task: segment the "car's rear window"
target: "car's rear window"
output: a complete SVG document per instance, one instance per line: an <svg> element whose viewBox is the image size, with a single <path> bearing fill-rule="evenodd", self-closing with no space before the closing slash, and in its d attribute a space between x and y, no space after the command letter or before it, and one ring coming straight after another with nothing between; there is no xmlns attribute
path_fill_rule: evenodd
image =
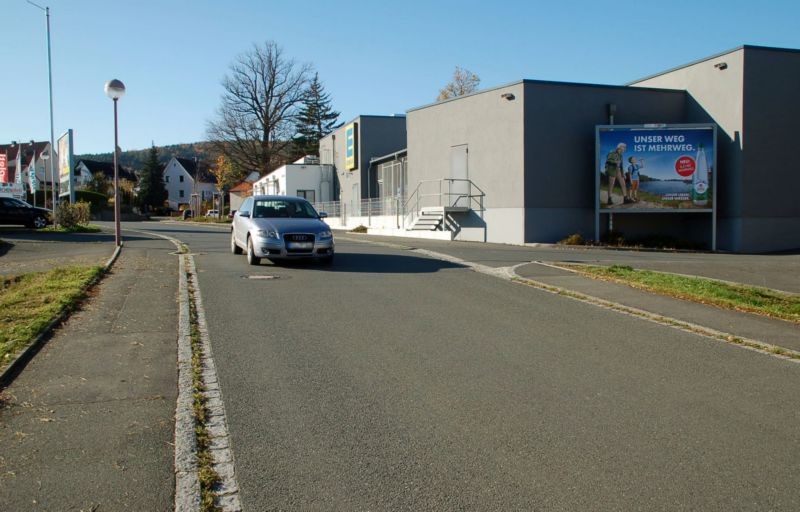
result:
<svg viewBox="0 0 800 512"><path fill-rule="evenodd" d="M318 216L311 204L305 201L287 200L256 200L253 209L253 218L317 218Z"/></svg>

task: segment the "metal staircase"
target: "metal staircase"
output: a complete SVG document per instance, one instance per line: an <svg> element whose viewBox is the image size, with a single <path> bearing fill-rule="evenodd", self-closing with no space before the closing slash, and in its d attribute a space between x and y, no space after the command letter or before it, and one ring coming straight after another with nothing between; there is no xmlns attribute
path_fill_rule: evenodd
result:
<svg viewBox="0 0 800 512"><path fill-rule="evenodd" d="M459 224L454 214L463 214L475 211L482 215L484 209L483 204L485 193L470 180L446 178L438 180L427 180L420 182L415 190L409 197L404 206L405 215L404 222L407 231L444 231L459 232Z"/></svg>

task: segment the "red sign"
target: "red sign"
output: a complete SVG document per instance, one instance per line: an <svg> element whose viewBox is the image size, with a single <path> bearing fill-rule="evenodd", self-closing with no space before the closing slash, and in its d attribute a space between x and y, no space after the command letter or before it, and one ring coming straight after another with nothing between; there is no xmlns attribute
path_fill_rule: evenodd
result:
<svg viewBox="0 0 800 512"><path fill-rule="evenodd" d="M8 183L8 175L7 154L3 152L0 156L0 183Z"/></svg>
<svg viewBox="0 0 800 512"><path fill-rule="evenodd" d="M685 177L691 176L695 172L696 168L696 164L695 159L690 156L685 155L678 158L675 163L675 170L680 176Z"/></svg>

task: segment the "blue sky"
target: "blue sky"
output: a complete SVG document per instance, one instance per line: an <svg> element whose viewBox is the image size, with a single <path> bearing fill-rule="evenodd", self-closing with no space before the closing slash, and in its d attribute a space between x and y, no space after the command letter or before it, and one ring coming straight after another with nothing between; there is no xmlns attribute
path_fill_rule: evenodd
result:
<svg viewBox="0 0 800 512"><path fill-rule="evenodd" d="M174 0L122 2L87 0L39 0L51 8L55 124L56 138L69 127L75 131L75 153L109 152L113 146L113 107L102 91L105 80L120 78L129 91L120 102L120 147L128 149L204 140L206 122L215 115L221 91L220 83L231 61L254 44L273 39L295 60L314 64L344 121L361 114L392 114L432 102L457 64L480 75L483 89L525 78L590 83L621 84L745 44L800 48L800 1L730 1L723 3L704 1L638 2L619 0L613 2L568 0L549 2L507 0L500 2L410 0L403 2L240 1ZM2 0L3 26L0 35L0 58L7 68L1 90L0 144L14 140L49 140L45 14L22 0Z"/></svg>

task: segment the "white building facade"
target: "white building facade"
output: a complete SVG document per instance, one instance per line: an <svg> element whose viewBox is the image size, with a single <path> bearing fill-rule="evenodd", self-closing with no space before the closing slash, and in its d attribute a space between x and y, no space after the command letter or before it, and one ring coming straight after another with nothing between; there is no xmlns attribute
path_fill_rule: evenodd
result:
<svg viewBox="0 0 800 512"><path fill-rule="evenodd" d="M333 191L334 184L333 165L320 165L317 158L310 157L303 157L294 163L285 165L264 176L253 184L253 195L282 195L303 197L312 203L327 202L334 200Z"/></svg>
<svg viewBox="0 0 800 512"><path fill-rule="evenodd" d="M200 202L212 200L219 191L214 177L200 165L198 171L198 165L192 160L174 157L166 164L163 174L164 183L167 191L169 208L177 211L183 206L187 207L192 204L192 199L195 195ZM198 179L193 178L198 174Z"/></svg>

